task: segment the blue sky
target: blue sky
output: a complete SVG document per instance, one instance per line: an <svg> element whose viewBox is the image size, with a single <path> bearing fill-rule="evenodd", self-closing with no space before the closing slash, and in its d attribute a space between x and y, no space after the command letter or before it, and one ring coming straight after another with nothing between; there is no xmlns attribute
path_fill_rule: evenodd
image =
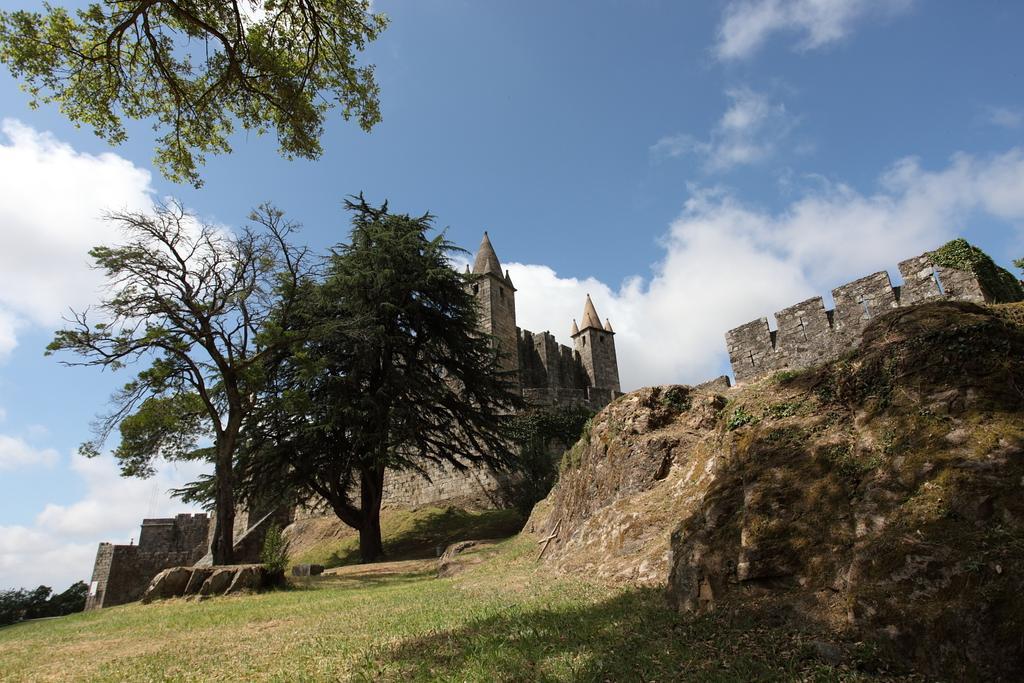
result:
<svg viewBox="0 0 1024 683"><path fill-rule="evenodd" d="M130 126L131 142L112 150L87 130L74 129L50 106L33 111L7 72L0 74L0 461L0 587L51 582L57 587L88 576L98 540L128 541L142 517L186 510L164 493L195 471L166 466L154 481L122 481L109 457L86 461L74 453L111 390L128 378L64 367L41 354L67 305L84 306L97 297L95 276L86 269L86 248L115 237L98 218L103 209L143 208L159 197L176 196L206 221L239 226L251 207L269 200L305 226L301 237L318 249L344 239L348 225L341 198L359 191L409 213L430 210L455 242L474 250L485 228L516 283L520 324L535 331L549 329L564 341L587 292L616 327L623 386L703 380L726 370L723 331L869 272L888 268L896 280L895 263L962 234L1006 266L1024 253L1024 42L1024 4L1007 2L969 3L933 0L722 0L718 2L378 2L393 23L364 56L377 67L384 121L368 134L336 117L328 123L321 160L282 161L272 137L238 136L232 155L210 158L202 190L170 184L151 169L153 135L145 123Z"/></svg>

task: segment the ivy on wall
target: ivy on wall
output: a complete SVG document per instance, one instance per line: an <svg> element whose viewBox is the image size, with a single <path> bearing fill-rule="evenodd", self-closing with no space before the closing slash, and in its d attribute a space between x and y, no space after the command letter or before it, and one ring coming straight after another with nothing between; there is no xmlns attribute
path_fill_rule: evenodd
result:
<svg viewBox="0 0 1024 683"><path fill-rule="evenodd" d="M973 273L977 278L986 295L996 303L1006 303L1024 300L1024 288L1021 283L1013 274L997 265L987 254L962 238L958 238L951 241L929 254L937 266L951 268Z"/></svg>
<svg viewBox="0 0 1024 683"><path fill-rule="evenodd" d="M573 445L580 437L595 412L581 405L558 405L542 408L534 408L515 417L511 425L510 436L517 446L519 456L516 467L519 476L510 483L510 490L506 492L520 513L528 515L534 504L546 496L557 478L559 454Z"/></svg>

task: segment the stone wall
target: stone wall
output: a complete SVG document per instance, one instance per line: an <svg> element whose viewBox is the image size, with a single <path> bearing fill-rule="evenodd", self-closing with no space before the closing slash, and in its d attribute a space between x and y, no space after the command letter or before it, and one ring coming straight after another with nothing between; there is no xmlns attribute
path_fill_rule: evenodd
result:
<svg viewBox="0 0 1024 683"><path fill-rule="evenodd" d="M189 551L153 552L143 552L139 546L102 543L99 547L95 566L86 605L86 610L114 606L138 600L154 576L164 569L176 566L191 565L195 560L195 554Z"/></svg>
<svg viewBox="0 0 1024 683"><path fill-rule="evenodd" d="M467 508L493 509L502 507L506 504L501 493L506 474L481 465L460 470L447 463L439 464L430 463L425 467L427 478L423 474L410 470L397 472L389 471L386 476L382 507L387 508L415 508L430 505L456 505Z"/></svg>
<svg viewBox="0 0 1024 683"><path fill-rule="evenodd" d="M427 463L423 473L411 470L397 471L389 470L385 476L382 509L415 509L428 506L456 506L467 509L492 509L504 507L509 503L504 498L502 492L508 473L496 471L483 465L460 470L449 464ZM323 501L314 501L294 510L294 519L298 520L335 514Z"/></svg>
<svg viewBox="0 0 1024 683"><path fill-rule="evenodd" d="M209 529L213 526L206 514L180 514L173 518L143 519L138 545L116 545L102 542L98 549L85 609L108 607L138 600L153 577L162 570L170 567L195 564L207 551Z"/></svg>
<svg viewBox="0 0 1024 683"><path fill-rule="evenodd" d="M550 389L556 392L560 390L584 390L588 385L588 378L577 353L566 345L559 344L550 332L535 333L528 330L517 329L518 336L520 383L524 390L541 388Z"/></svg>
<svg viewBox="0 0 1024 683"><path fill-rule="evenodd" d="M971 273L936 265L927 253L900 263L899 269L904 281L903 286L893 287L887 271L881 271L836 288L832 292L835 308L826 311L821 297L814 297L776 313L777 330L771 330L766 316L726 332L726 340L733 372L737 382L749 381L783 369L801 369L831 360L858 343L860 334L871 319L892 309L932 299L945 298L983 303L987 300L978 279Z"/></svg>
<svg viewBox="0 0 1024 683"><path fill-rule="evenodd" d="M194 552L206 546L213 525L207 514L180 514L173 518L152 518L143 520L140 533L138 547L142 553L168 552Z"/></svg>

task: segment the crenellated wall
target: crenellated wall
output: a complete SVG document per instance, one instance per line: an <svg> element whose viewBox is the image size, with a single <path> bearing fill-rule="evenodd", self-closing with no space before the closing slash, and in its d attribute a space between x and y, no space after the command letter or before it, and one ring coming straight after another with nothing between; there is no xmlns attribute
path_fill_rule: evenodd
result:
<svg viewBox="0 0 1024 683"><path fill-rule="evenodd" d="M116 545L102 542L99 546L86 605L87 610L123 604L139 599L151 579L162 570L170 567L195 564L206 553L210 522L206 514L180 514L173 518L144 519L142 525L138 545Z"/></svg>
<svg viewBox="0 0 1024 683"><path fill-rule="evenodd" d="M903 286L893 286L886 271L881 271L835 288L832 292L835 308L826 311L821 297L814 297L775 313L777 329L771 330L766 317L745 324L731 330L725 334L732 369L737 382L749 381L783 369L800 369L832 360L859 342L860 333L873 318L895 308L933 299L945 298L984 303L987 297L974 273L936 265L927 253L901 262L898 267L904 281Z"/></svg>
<svg viewBox="0 0 1024 683"><path fill-rule="evenodd" d="M558 342L550 332L535 333L528 330L517 328L520 375L519 379L525 397L530 390L543 389L551 390L553 399L549 401L545 399L545 403L558 401L559 392L566 391L575 392L572 399L586 401L585 390L589 385L588 379L578 354L571 348Z"/></svg>

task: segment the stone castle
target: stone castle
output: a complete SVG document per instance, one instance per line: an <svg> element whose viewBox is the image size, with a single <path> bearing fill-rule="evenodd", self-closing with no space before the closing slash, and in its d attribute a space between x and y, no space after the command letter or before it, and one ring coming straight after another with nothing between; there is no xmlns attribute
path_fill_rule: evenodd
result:
<svg viewBox="0 0 1024 683"><path fill-rule="evenodd" d="M572 320L572 348L558 343L549 332L534 333L516 326L515 288L509 273L503 270L486 231L471 270L476 277L472 287L478 303L482 331L494 337L502 369L512 377L527 403L532 406L583 405L597 411L621 394L613 328L608 320L603 325L588 294L580 323ZM99 544L86 609L98 609L138 600L153 577L168 567L209 563L208 551L213 525L207 514L184 514L169 518L143 520L138 545ZM496 507L502 504L503 474L486 468L456 469L450 465L426 465L425 475L410 471L389 473L385 480L384 507L404 508L451 503L479 507ZM325 514L317 508L277 511L256 515L242 509L236 513L234 553L238 562L257 562L265 533L272 523L286 524L294 519Z"/></svg>
<svg viewBox="0 0 1024 683"><path fill-rule="evenodd" d="M826 310L821 297L814 297L774 313L778 328L771 331L767 318L763 317L728 331L725 336L732 369L737 383L754 380L781 370L798 370L833 360L858 343L862 331L873 318L889 310L930 300L943 299L987 303L991 298L975 273L938 265L930 252L899 262L898 267L904 281L903 286L893 286L887 271L883 270L833 289L834 310Z"/></svg>
<svg viewBox="0 0 1024 683"><path fill-rule="evenodd" d="M515 289L508 271L503 271L486 231L471 270L478 278L472 286L478 301L483 331L491 335L497 341L503 369L514 376L527 402L533 405L546 405L558 403L584 403L595 409L603 407L621 392L613 329L609 320L602 325L593 303L587 294L580 325L573 319L571 336L573 348L558 343L549 331L535 333L518 327L516 323Z"/></svg>
<svg viewBox="0 0 1024 683"><path fill-rule="evenodd" d="M772 330L766 316L726 332L729 357L737 384L756 380L781 370L797 370L832 360L857 344L864 327L875 317L893 309L939 298L984 303L992 299L975 273L939 265L930 252L898 264L904 283L895 287L884 270L831 290L835 308L828 311L818 296L776 312L777 329ZM588 294L580 321L572 320L571 347L558 343L549 331L535 333L516 326L515 288L510 273L503 270L486 232L473 264L473 291L479 306L481 329L495 340L502 370L512 377L529 406L583 405L597 411L621 394L614 335L610 320L602 324ZM86 609L109 606L137 600L155 574L171 566L209 563L207 550L213 525L206 515L182 515L171 519L144 519L138 545L100 544ZM390 472L385 481L384 508L413 508L426 505L456 504L469 507L501 507L504 474L481 467L458 470L446 464L426 466L425 472ZM265 531L272 523L285 524L294 520L326 513L316 508L271 511L257 516L241 509L236 516L236 557L243 562L257 562ZM727 376L711 382L721 391L730 387Z"/></svg>

